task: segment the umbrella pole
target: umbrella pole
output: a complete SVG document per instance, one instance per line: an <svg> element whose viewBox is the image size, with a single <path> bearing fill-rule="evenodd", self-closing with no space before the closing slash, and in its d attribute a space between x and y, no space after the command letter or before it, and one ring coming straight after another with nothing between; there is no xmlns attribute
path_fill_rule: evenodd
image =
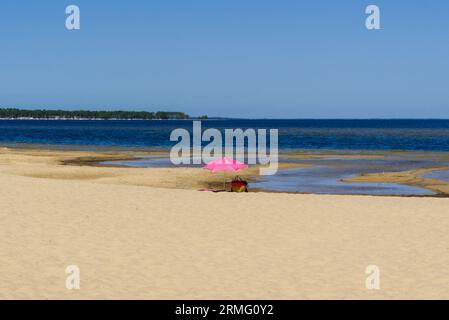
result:
<svg viewBox="0 0 449 320"><path fill-rule="evenodd" d="M223 174L223 188L226 192L226 180L225 182L226 178L226 172L224 169Z"/></svg>

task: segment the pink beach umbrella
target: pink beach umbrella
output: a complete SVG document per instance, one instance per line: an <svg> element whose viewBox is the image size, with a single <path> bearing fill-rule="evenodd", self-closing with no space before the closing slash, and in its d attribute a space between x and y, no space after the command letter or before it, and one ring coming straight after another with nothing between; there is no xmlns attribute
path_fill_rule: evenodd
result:
<svg viewBox="0 0 449 320"><path fill-rule="evenodd" d="M212 161L203 167L206 169L214 172L219 171L223 171L224 173L224 179L223 184L224 190L226 186L225 183L225 175L226 171L236 172L237 171L241 169L248 168L248 165L226 157L222 157Z"/></svg>

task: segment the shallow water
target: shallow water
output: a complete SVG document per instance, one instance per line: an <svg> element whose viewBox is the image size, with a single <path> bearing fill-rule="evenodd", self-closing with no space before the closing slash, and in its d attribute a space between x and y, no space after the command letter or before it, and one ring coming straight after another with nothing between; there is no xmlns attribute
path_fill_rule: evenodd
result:
<svg viewBox="0 0 449 320"><path fill-rule="evenodd" d="M175 165L171 162L169 158L159 155L147 155L145 156L141 156L133 160L106 161L99 163L105 165L122 166L138 168L164 168L185 167L201 167L204 165L193 165L195 164L187 165ZM192 161L193 163L193 158Z"/></svg>
<svg viewBox="0 0 449 320"><path fill-rule="evenodd" d="M139 157L134 160L107 161L101 162L100 164L106 165L121 166L132 167L136 168L147 167L163 168L172 167L176 167L171 162L169 158L158 155L148 155Z"/></svg>
<svg viewBox="0 0 449 320"><path fill-rule="evenodd" d="M423 175L424 178L428 178L435 179L447 182L449 183L449 170L438 170L440 171L435 171Z"/></svg>
<svg viewBox="0 0 449 320"><path fill-rule="evenodd" d="M435 166L436 162L432 160L406 157L405 158L390 156L382 159L359 159L334 157L322 159L310 159L304 160L281 158L282 162L309 164L314 166L309 168L300 168L279 170L276 175L256 178L250 183L250 188L256 188L270 191L327 194L355 194L378 195L433 195L432 190L411 186L393 183L350 183L340 181L357 175L380 172L402 171ZM175 167L167 157L155 156L146 156L135 160L127 161L117 161L103 162L103 164L122 165L132 167ZM443 164L438 161L438 165Z"/></svg>
<svg viewBox="0 0 449 320"><path fill-rule="evenodd" d="M320 167L300 169L288 169L280 171L278 174L261 178L257 178L256 181L249 185L253 188L258 188L269 191L288 192L313 193L318 194L338 194L371 195L430 195L434 194L432 191L422 188L392 183L354 183L342 182L341 179L349 178L353 175L342 174L344 171L329 167Z"/></svg>
<svg viewBox="0 0 449 320"><path fill-rule="evenodd" d="M304 160L300 161L296 160L290 160L290 162L297 162L314 165L314 167L306 168L280 170L276 175L258 178L251 185L251 187L272 191L287 192L316 193L317 194L353 194L376 195L432 195L436 193L428 189L394 183L343 182L342 179L347 179L356 175L383 172L397 172L435 166L436 162L432 160L406 157L389 156L381 159L375 159L333 158Z"/></svg>

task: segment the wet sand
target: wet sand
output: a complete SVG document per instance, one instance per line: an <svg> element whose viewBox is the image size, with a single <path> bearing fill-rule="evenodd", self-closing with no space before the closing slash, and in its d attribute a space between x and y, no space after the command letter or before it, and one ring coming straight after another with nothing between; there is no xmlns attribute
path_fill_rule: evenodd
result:
<svg viewBox="0 0 449 320"><path fill-rule="evenodd" d="M128 159L142 153L23 150L0 149L0 258L0 298L7 299L237 299L327 299L340 298L371 299L448 298L449 265L449 199L437 198L309 195L258 192L245 194L200 192L195 189L222 184L222 175L194 168L124 168L91 166L92 162L101 160ZM419 177L424 171L380 173L356 178L423 184L444 190L440 182ZM67 265L77 265L81 272L81 290L66 290ZM380 267L380 290L367 290L365 269L369 264ZM255 169L251 169L241 175L252 177Z"/></svg>
<svg viewBox="0 0 449 320"><path fill-rule="evenodd" d="M385 172L361 175L353 178L342 180L345 182L356 182L397 183L430 189L440 195L449 195L449 184L447 181L422 177L426 174L442 170L448 170L449 167L434 167L432 168L426 168L408 171L398 172Z"/></svg>

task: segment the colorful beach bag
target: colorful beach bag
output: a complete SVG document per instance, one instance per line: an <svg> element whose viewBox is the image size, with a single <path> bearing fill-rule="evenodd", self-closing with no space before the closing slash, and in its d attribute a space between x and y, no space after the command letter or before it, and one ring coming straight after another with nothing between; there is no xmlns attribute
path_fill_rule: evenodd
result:
<svg viewBox="0 0 449 320"><path fill-rule="evenodd" d="M248 183L242 179L238 176L234 178L234 179L231 183L231 192L248 192L248 188L247 187Z"/></svg>

